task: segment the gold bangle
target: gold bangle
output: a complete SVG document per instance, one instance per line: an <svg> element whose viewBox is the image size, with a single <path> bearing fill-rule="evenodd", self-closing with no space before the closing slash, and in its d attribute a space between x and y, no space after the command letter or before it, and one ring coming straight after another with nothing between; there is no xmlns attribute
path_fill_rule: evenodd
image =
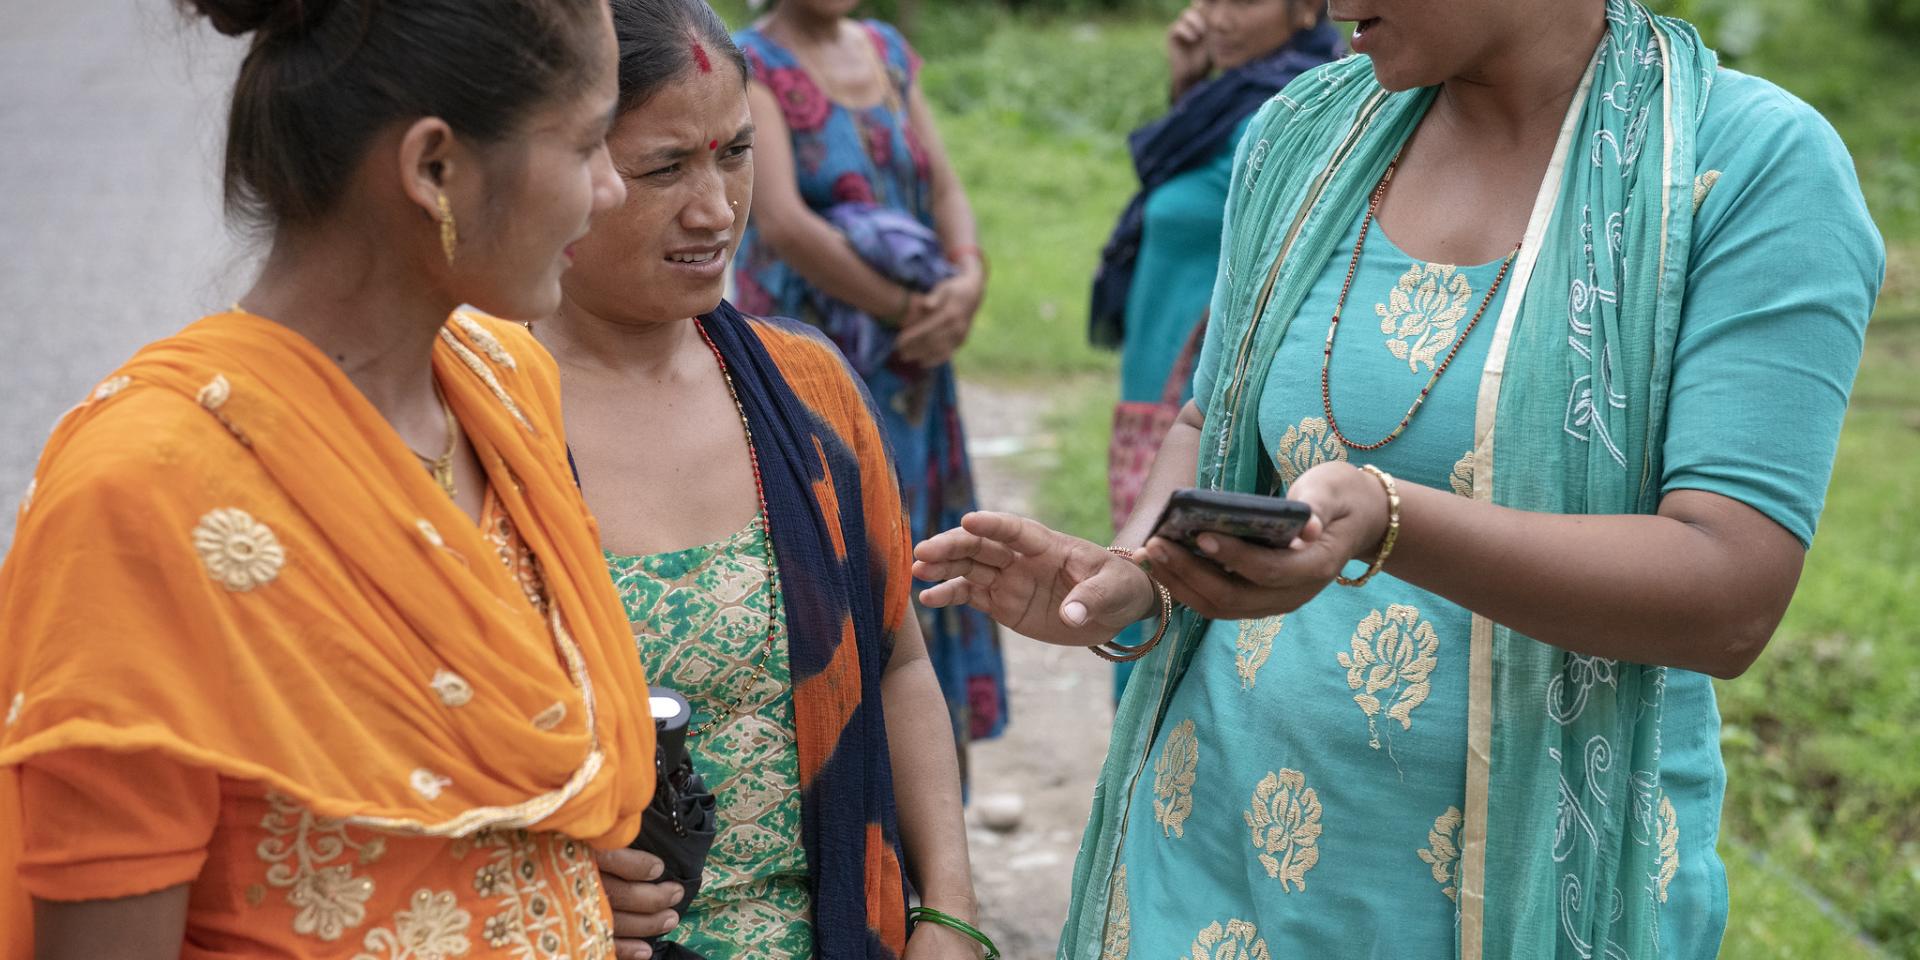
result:
<svg viewBox="0 0 1920 960"><path fill-rule="evenodd" d="M1378 552L1364 574L1356 579L1336 575L1336 581L1344 586L1359 587L1365 584L1382 570L1396 543L1400 528L1401 501L1393 477L1372 464L1365 464L1360 469L1374 476L1381 484L1386 494L1388 503L1388 524Z"/></svg>
<svg viewBox="0 0 1920 960"><path fill-rule="evenodd" d="M1173 601L1169 590L1149 573L1149 579L1156 591L1159 602L1159 615L1157 629L1149 640L1137 646L1125 647L1109 641L1089 647L1090 651L1101 658L1110 662L1121 663L1136 661L1144 657L1162 641L1169 627L1173 610ZM1108 547L1107 551L1138 565L1135 548L1117 547Z"/></svg>

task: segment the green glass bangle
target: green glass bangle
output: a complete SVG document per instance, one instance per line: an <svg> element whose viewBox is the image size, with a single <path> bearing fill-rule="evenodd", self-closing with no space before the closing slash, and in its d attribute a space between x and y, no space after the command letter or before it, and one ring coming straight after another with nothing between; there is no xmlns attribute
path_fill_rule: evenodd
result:
<svg viewBox="0 0 1920 960"><path fill-rule="evenodd" d="M971 924L936 909L925 907L914 907L909 910L909 919L917 924L924 921L952 929L976 941L985 948L985 960L1000 960L1000 953L991 939Z"/></svg>

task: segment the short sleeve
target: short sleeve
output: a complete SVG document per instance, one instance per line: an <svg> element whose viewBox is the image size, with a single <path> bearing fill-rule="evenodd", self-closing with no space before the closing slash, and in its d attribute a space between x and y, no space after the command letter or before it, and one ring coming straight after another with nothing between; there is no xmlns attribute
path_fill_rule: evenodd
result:
<svg viewBox="0 0 1920 960"><path fill-rule="evenodd" d="M1842 421L1862 353L1865 329L1884 275L1884 247L1867 211L1848 152L1835 132L1812 108L1763 80L1722 70L1702 124L1695 185L1696 221L1688 283L1670 387L1662 492L1693 488L1726 496L1761 511L1806 544L1811 542L1832 470Z"/></svg>
<svg viewBox="0 0 1920 960"><path fill-rule="evenodd" d="M156 752L117 754L99 750L79 749L40 754L19 767L17 780L22 821L20 879L30 894L42 900L68 901L112 899L149 893L195 880L204 865L219 811L219 776L212 771L190 767Z"/></svg>

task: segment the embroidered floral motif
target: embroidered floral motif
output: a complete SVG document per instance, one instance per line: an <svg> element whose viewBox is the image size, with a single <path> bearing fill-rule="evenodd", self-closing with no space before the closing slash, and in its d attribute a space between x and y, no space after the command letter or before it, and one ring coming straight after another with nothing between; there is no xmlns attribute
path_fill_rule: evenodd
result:
<svg viewBox="0 0 1920 960"><path fill-rule="evenodd" d="M4 723L4 727L11 727L17 723L25 700L24 693L16 693L10 702Z"/></svg>
<svg viewBox="0 0 1920 960"><path fill-rule="evenodd" d="M1251 832L1253 846L1262 852L1259 859L1271 877L1280 880L1283 892L1305 891L1304 876L1319 860L1317 840L1322 831L1321 820L1322 808L1315 790L1305 786L1303 774L1290 768L1267 774L1256 787L1249 810L1242 815Z"/></svg>
<svg viewBox="0 0 1920 960"><path fill-rule="evenodd" d="M1325 418L1307 417L1295 426L1289 427L1282 437L1277 448L1276 465L1283 486L1290 486L1301 475L1313 467L1329 461L1347 461L1346 449L1331 432Z"/></svg>
<svg viewBox="0 0 1920 960"><path fill-rule="evenodd" d="M503 387L494 373L475 353L449 331L442 328L440 336L454 352L457 358L475 374L515 420L528 432L538 434L536 430L507 391Z"/></svg>
<svg viewBox="0 0 1920 960"><path fill-rule="evenodd" d="M266 798L269 809L260 826L271 836L257 845L256 856L269 865L264 878L268 886L287 890L286 900L296 911L293 923L294 933L329 942L338 940L346 931L359 926L366 919L366 904L374 891L374 880L353 875L354 862L365 865L377 862L385 852L385 842L377 837L362 841L351 835L340 820L316 817L285 796L269 792ZM356 854L354 860L342 860L349 853Z"/></svg>
<svg viewBox="0 0 1920 960"><path fill-rule="evenodd" d="M416 528L427 542L435 548L444 548L445 544L444 539L435 526L423 518L416 521Z"/></svg>
<svg viewBox="0 0 1920 960"><path fill-rule="evenodd" d="M469 912L458 908L456 899L451 892L436 893L422 888L414 894L409 908L394 913L394 927L370 930L363 941L364 953L355 955L354 960L438 960L466 955L472 947L467 934L472 922Z"/></svg>
<svg viewBox="0 0 1920 960"><path fill-rule="evenodd" d="M1128 960L1130 952L1130 909L1127 890L1127 868L1123 864L1115 870L1111 881L1107 916L1104 928L1101 960Z"/></svg>
<svg viewBox="0 0 1920 960"><path fill-rule="evenodd" d="M1658 898L1663 903L1667 901L1669 885L1676 875L1679 865L1679 855L1678 851L1679 833L1676 810L1667 796L1662 793L1658 808L1658 873L1656 877Z"/></svg>
<svg viewBox="0 0 1920 960"><path fill-rule="evenodd" d="M1237 671L1244 689L1253 690L1258 672L1270 656L1273 644L1283 625L1285 614L1256 620L1241 620L1236 645L1235 661Z"/></svg>
<svg viewBox="0 0 1920 960"><path fill-rule="evenodd" d="M1431 370L1458 334L1457 326L1467 313L1473 294L1466 276L1451 265L1414 263L1390 292L1387 303L1375 305L1381 332L1387 336L1386 347L1395 358L1406 361L1411 372L1417 372L1421 363Z"/></svg>
<svg viewBox="0 0 1920 960"><path fill-rule="evenodd" d="M430 685L443 704L449 707L460 707L471 701L473 690L471 685L461 676L451 671L443 669L436 672L430 681Z"/></svg>
<svg viewBox="0 0 1920 960"><path fill-rule="evenodd" d="M454 322L493 363L509 370L518 369L515 360L496 337L476 320L463 314L456 314Z"/></svg>
<svg viewBox="0 0 1920 960"><path fill-rule="evenodd" d="M1473 484L1475 463L1473 450L1469 450L1455 463L1449 477L1449 483L1453 493L1469 499L1473 498Z"/></svg>
<svg viewBox="0 0 1920 960"><path fill-rule="evenodd" d="M1199 751L1194 721L1187 718L1176 725L1170 733L1154 766L1154 814L1167 836L1184 837L1184 822L1191 814L1193 806L1192 789L1196 779Z"/></svg>
<svg viewBox="0 0 1920 960"><path fill-rule="evenodd" d="M461 860L478 850L487 852L485 861L475 872L473 887L477 894L493 904L494 913L481 923L480 936L490 948L507 950L519 960L611 960L613 955L610 917L604 913L605 899L596 865L583 844L558 834L510 830L489 830L454 842L449 853Z"/></svg>
<svg viewBox="0 0 1920 960"><path fill-rule="evenodd" d="M1411 711L1426 700L1430 692L1429 676L1437 664L1438 638L1430 620L1422 620L1416 607L1392 603L1384 613L1375 609L1356 626L1351 642L1351 653L1338 654L1339 664L1346 669L1350 688L1362 691L1353 698L1367 716L1371 747L1379 750L1381 743L1375 721L1385 702L1387 718L1400 721L1403 729L1411 729Z"/></svg>
<svg viewBox="0 0 1920 960"><path fill-rule="evenodd" d="M213 510L202 517L192 534L194 543L210 576L231 591L245 592L270 583L276 578L285 561L285 553L272 531L243 510L234 507Z"/></svg>
<svg viewBox="0 0 1920 960"><path fill-rule="evenodd" d="M106 400L120 392L130 385L132 381L129 376L122 375L111 378L101 383L92 394L92 399L96 401Z"/></svg>
<svg viewBox="0 0 1920 960"><path fill-rule="evenodd" d="M1460 855L1460 833L1464 817L1458 808L1450 806L1435 821L1429 833L1428 847L1417 851L1420 859L1430 865L1433 879L1442 886L1441 892L1451 900L1457 901L1458 866Z"/></svg>
<svg viewBox="0 0 1920 960"><path fill-rule="evenodd" d="M488 542L493 546L500 561L512 574L530 604L544 616L550 609L544 578L538 559L520 536L504 506L496 500L490 500L484 515L489 519L484 532Z"/></svg>
<svg viewBox="0 0 1920 960"><path fill-rule="evenodd" d="M1218 922L1214 922L1197 934L1188 957L1182 960L1272 960L1269 948L1253 923L1238 919L1230 919L1224 927Z"/></svg>
<svg viewBox="0 0 1920 960"><path fill-rule="evenodd" d="M196 396L197 402L204 408L210 411L216 411L222 407L231 396L231 387L229 382L222 374L217 374L199 390Z"/></svg>
<svg viewBox="0 0 1920 960"><path fill-rule="evenodd" d="M424 768L420 768L413 771L410 777L410 786L425 799L434 800L452 783L450 779L437 775L430 770Z"/></svg>
<svg viewBox="0 0 1920 960"><path fill-rule="evenodd" d="M564 721L567 711L564 703L556 701L531 719L532 726L544 731L550 731L556 728Z"/></svg>
<svg viewBox="0 0 1920 960"><path fill-rule="evenodd" d="M223 374L215 374L213 378L196 393L196 400L204 408L244 446L251 447L251 440L221 410L231 397L231 384Z"/></svg>

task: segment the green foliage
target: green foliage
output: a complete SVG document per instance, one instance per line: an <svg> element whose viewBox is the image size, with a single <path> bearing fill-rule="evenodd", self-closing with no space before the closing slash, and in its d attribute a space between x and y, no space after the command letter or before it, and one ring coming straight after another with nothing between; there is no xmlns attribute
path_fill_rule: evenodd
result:
<svg viewBox="0 0 1920 960"><path fill-rule="evenodd" d="M1013 129L1051 139L1093 138L1103 147L1121 151L1125 133L1165 111L1168 85L1161 28L1157 23L1129 24L1104 21L1053 24L1028 18L1012 18L963 53L928 62L924 85L932 101L946 112L968 115L985 114L996 130Z"/></svg>

